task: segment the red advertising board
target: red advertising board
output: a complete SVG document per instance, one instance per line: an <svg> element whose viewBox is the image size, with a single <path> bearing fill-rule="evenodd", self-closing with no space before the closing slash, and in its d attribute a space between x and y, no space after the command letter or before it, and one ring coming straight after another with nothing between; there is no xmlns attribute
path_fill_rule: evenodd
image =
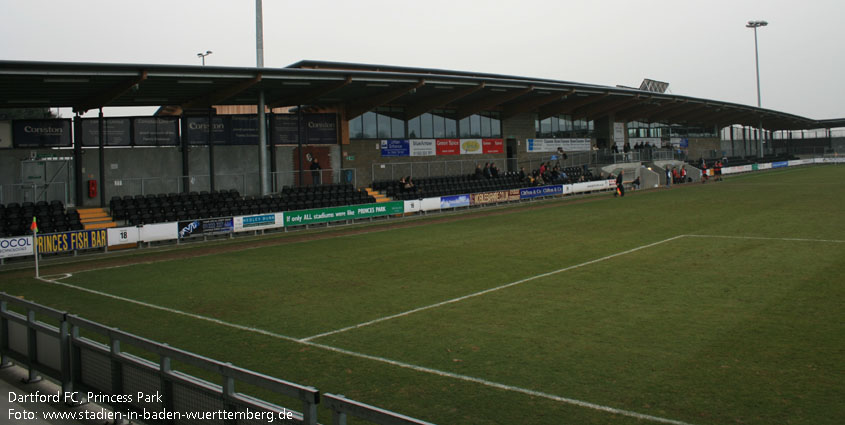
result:
<svg viewBox="0 0 845 425"><path fill-rule="evenodd" d="M436 139L436 155L460 155L460 139Z"/></svg>
<svg viewBox="0 0 845 425"><path fill-rule="evenodd" d="M484 154L499 154L504 153L504 143L503 139L482 139L483 151Z"/></svg>

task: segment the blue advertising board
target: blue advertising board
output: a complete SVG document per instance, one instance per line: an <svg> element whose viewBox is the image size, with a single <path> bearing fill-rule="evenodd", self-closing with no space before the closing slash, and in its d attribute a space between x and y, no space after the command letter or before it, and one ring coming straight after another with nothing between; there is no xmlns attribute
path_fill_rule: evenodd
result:
<svg viewBox="0 0 845 425"><path fill-rule="evenodd" d="M467 193L463 195L440 197L441 209L461 207L470 206L470 197Z"/></svg>
<svg viewBox="0 0 845 425"><path fill-rule="evenodd" d="M788 167L788 161L780 161L778 162L773 162L772 164L772 168L781 168Z"/></svg>
<svg viewBox="0 0 845 425"><path fill-rule="evenodd" d="M410 156L410 145L409 140L404 140L391 139L387 140L381 140L381 155L384 157L393 157Z"/></svg>
<svg viewBox="0 0 845 425"><path fill-rule="evenodd" d="M96 230L87 230L48 234L38 234L36 240L37 247L39 254L67 252L86 249L103 248L107 246L107 230L102 229Z"/></svg>
<svg viewBox="0 0 845 425"><path fill-rule="evenodd" d="M232 233L234 229L233 217L226 217L222 218L201 219L178 222L178 232L179 238L183 238L195 236Z"/></svg>
<svg viewBox="0 0 845 425"><path fill-rule="evenodd" d="M524 189L520 189L520 199L527 199L532 198L549 196L562 195L563 193L563 185L556 185L554 186L547 186Z"/></svg>

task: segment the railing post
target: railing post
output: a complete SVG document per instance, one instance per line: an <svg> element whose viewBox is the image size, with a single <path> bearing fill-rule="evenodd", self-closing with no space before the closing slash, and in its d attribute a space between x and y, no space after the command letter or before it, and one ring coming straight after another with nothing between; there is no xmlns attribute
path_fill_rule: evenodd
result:
<svg viewBox="0 0 845 425"><path fill-rule="evenodd" d="M160 385L162 390L163 402L163 406L164 410L170 412L174 411L174 404L173 383L167 378L172 369L171 364L171 359L166 356L161 356L159 367L160 377ZM168 424L173 424L174 420L171 418L164 422Z"/></svg>
<svg viewBox="0 0 845 425"><path fill-rule="evenodd" d="M6 317L8 305L6 301L0 301L0 368L6 368L12 366L12 362L6 359L6 354L9 350L9 323Z"/></svg>
<svg viewBox="0 0 845 425"><path fill-rule="evenodd" d="M124 394L123 389L123 384L122 363L117 359L121 352L120 345L120 340L113 335L109 335L110 341L110 355L111 377L111 394Z"/></svg>
<svg viewBox="0 0 845 425"><path fill-rule="evenodd" d="M230 401L234 396L234 380L232 377L226 376L225 372L221 371L222 376L223 380L222 385L222 397L224 405L226 410L231 411L236 411L238 407L230 403ZM224 424L237 425L237 420L225 420Z"/></svg>
<svg viewBox="0 0 845 425"><path fill-rule="evenodd" d="M37 373L34 368L37 363L37 332L34 326L36 321L35 318L35 312L32 310L28 310L27 315L27 344L28 366L28 378L25 383L32 383L39 382L42 378Z"/></svg>
<svg viewBox="0 0 845 425"><path fill-rule="evenodd" d="M71 359L71 353L69 329L70 327L65 313L60 322L59 340L60 342L61 381L62 393L68 393L72 392Z"/></svg>
<svg viewBox="0 0 845 425"><path fill-rule="evenodd" d="M81 361L81 348L75 345L74 341L80 339L80 333L78 325L71 325L70 342L70 373L71 380L70 382L71 388L77 388L76 384L81 382L82 378Z"/></svg>
<svg viewBox="0 0 845 425"><path fill-rule="evenodd" d="M334 424L332 425L347 425L347 417L346 413L341 411L338 409L332 409L333 419L332 423Z"/></svg>

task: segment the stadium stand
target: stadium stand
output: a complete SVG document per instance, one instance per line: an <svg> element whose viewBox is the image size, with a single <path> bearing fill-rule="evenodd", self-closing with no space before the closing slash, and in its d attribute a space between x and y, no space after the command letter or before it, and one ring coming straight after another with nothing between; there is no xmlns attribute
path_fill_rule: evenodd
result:
<svg viewBox="0 0 845 425"><path fill-rule="evenodd" d="M371 203L376 199L363 190L355 190L351 184L328 184L317 186L285 187L280 193L263 197L247 196L241 197L237 190L208 191L183 193L154 194L118 197L113 197L110 202L111 216L116 220L123 220L130 225L138 225L205 218L258 214Z"/></svg>
<svg viewBox="0 0 845 425"><path fill-rule="evenodd" d="M0 204L0 237L22 236L29 233L33 217L36 217L39 230L42 233L64 232L74 230L82 230L83 226L78 213L74 210L67 210L61 201L55 200L49 203L45 201L17 203L13 202L6 205Z"/></svg>

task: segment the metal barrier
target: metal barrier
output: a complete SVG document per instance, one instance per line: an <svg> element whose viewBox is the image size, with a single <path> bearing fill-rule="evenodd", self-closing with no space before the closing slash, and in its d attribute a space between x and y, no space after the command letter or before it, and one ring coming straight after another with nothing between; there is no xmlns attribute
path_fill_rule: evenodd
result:
<svg viewBox="0 0 845 425"><path fill-rule="evenodd" d="M256 416L271 414L282 423L316 425L319 391L314 388L288 382L204 357L149 340L72 315L0 293L0 353L4 359L12 359L28 367L31 381L38 380L38 371L56 379L62 384L63 392L74 394L88 393L118 395L133 394L158 395L162 397L121 397L115 402L104 403L113 409L118 417L129 420L144 420L143 414L149 412L169 412L181 423L188 421L187 412L232 412L236 419L227 423L251 423ZM267 390L279 395L299 400L303 407L301 413L235 391L236 383L243 383ZM171 369L173 360L219 375L223 385L217 385L192 375ZM157 363L123 352L122 343L160 357ZM79 335L82 330L102 336L110 342L106 345ZM36 313L59 321L58 328L36 321ZM10 303L27 310L25 316L7 308ZM87 401L78 397L72 401Z"/></svg>
<svg viewBox="0 0 845 425"><path fill-rule="evenodd" d="M375 407L367 404L348 399L340 395L324 394L323 399L325 403L333 412L333 425L347 425L347 416L355 417L366 421L383 425L434 425L429 422L416 419L393 412Z"/></svg>
<svg viewBox="0 0 845 425"><path fill-rule="evenodd" d="M317 407L321 398L318 389L293 383L225 363L182 350L4 293L0 293L0 363L6 367L13 360L29 369L29 383L40 380L39 372L59 382L62 388L62 402L69 404L92 402L105 405L113 410L116 421L151 421L162 423L209 423L244 424L273 423L317 425ZM427 422L327 393L322 398L333 412L334 424L345 424L348 415L381 425L432 425ZM301 403L302 411L298 412L235 390L237 384L250 385ZM218 385L197 376L174 369L174 362L199 369L219 378L222 384ZM158 359L158 363L123 350L127 347L148 357ZM227 413L227 417L207 417L221 411ZM95 400L87 400L80 395L94 393ZM160 416L149 418L147 414L168 414L166 419ZM42 322L39 318L55 321L57 326ZM101 395L122 396L97 399ZM10 310L10 305L26 314ZM149 396L127 397L136 393ZM189 417L188 412L196 412L195 417ZM91 338L100 339L108 343L98 342ZM271 422L265 419L273 414Z"/></svg>
<svg viewBox="0 0 845 425"><path fill-rule="evenodd" d="M15 202L19 203L30 202L61 200L67 206L69 195L67 182L54 182L49 184L26 183L8 184L0 185L0 204L5 204Z"/></svg>

